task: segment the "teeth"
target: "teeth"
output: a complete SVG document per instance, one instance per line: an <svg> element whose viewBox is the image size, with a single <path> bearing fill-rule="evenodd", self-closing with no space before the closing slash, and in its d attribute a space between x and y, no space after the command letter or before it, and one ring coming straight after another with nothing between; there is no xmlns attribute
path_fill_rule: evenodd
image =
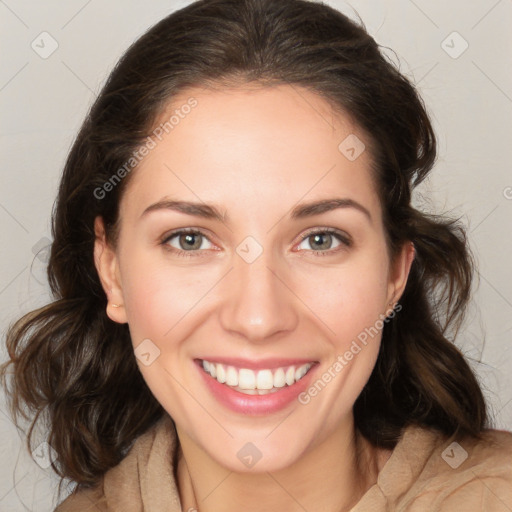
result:
<svg viewBox="0 0 512 512"><path fill-rule="evenodd" d="M287 385L292 385L295 381L295 368L294 366L290 366L286 372L285 379Z"/></svg>
<svg viewBox="0 0 512 512"><path fill-rule="evenodd" d="M279 388L284 387L286 383L285 378L285 373L283 369L284 368L278 368L274 374L273 379L273 383L274 387Z"/></svg>
<svg viewBox="0 0 512 512"><path fill-rule="evenodd" d="M251 395L255 395L258 394L258 390L254 389L244 389L238 388L237 390L245 394Z"/></svg>
<svg viewBox="0 0 512 512"><path fill-rule="evenodd" d="M301 379L306 373L307 371L307 367L303 366L302 366L298 368L295 373L295 381L297 381Z"/></svg>
<svg viewBox="0 0 512 512"><path fill-rule="evenodd" d="M275 368L277 369L266 369L255 371L245 368L239 369L232 366L227 366L220 363L213 363L203 359L202 364L204 371L220 382L234 388L238 391L252 395L262 395L274 392L286 385L290 386L304 377L312 366L311 362L298 367L294 366Z"/></svg>
<svg viewBox="0 0 512 512"><path fill-rule="evenodd" d="M225 383L226 381L226 372L223 365L218 364L217 366L216 364L216 379L217 379L219 383Z"/></svg>
<svg viewBox="0 0 512 512"><path fill-rule="evenodd" d="M230 386L234 387L238 386L238 372L234 367L230 366L227 368L226 375L226 384Z"/></svg>
<svg viewBox="0 0 512 512"><path fill-rule="evenodd" d="M255 375L253 371L248 369L239 369L239 387L245 390L254 390L256 387L256 380ZM212 377L214 376L212 373Z"/></svg>
<svg viewBox="0 0 512 512"><path fill-rule="evenodd" d="M259 370L257 376L257 380L256 387L260 390L268 390L273 388L273 376L271 370Z"/></svg>

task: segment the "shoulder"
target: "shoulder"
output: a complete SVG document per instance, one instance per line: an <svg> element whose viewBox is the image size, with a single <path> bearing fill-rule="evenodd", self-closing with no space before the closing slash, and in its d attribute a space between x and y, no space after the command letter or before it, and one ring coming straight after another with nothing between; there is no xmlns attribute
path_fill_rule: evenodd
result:
<svg viewBox="0 0 512 512"><path fill-rule="evenodd" d="M109 511L105 496L103 492L103 486L101 483L92 488L76 488L74 492L67 497L63 502L58 505L54 512L107 512Z"/></svg>
<svg viewBox="0 0 512 512"><path fill-rule="evenodd" d="M458 506L478 507L473 510L484 510L490 512L512 511L512 433L505 431L489 430L484 433L482 440L462 440L447 447L443 453L445 460L452 456L452 460L457 457L456 453L460 452L459 459L451 470L453 474L454 485L450 486L451 492L447 494L442 505L442 511L454 510Z"/></svg>
<svg viewBox="0 0 512 512"><path fill-rule="evenodd" d="M453 511L459 508L472 511L504 512L512 509L512 433L498 430L487 430L483 432L481 439L465 438L457 440L449 439L430 430L421 429L409 433L409 450L415 451L413 440L417 440L418 470L409 490L404 497L402 510L412 512L425 510L443 512ZM421 454L425 455L421 461Z"/></svg>
<svg viewBox="0 0 512 512"><path fill-rule="evenodd" d="M163 445L160 441L155 447L156 436L161 436L169 428L170 418L164 416L145 432L137 438L126 455L119 464L113 467L104 474L95 486L86 488L79 486L61 503L57 506L54 512L111 512L113 503L118 504L119 500L128 502L132 505L140 501L140 483L141 473L147 466L149 457L156 448L159 452Z"/></svg>

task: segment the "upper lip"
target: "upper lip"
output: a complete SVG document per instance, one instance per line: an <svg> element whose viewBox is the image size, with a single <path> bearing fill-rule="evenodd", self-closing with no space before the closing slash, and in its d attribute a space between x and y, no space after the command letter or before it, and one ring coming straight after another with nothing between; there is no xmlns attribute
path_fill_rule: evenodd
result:
<svg viewBox="0 0 512 512"><path fill-rule="evenodd" d="M243 368L255 370L268 369L291 366L301 366L308 363L316 363L317 361L311 359L297 358L269 358L257 360L253 359L249 360L241 358L231 357L219 357L211 356L213 357L204 356L206 357L196 360L199 361L205 360L212 363L218 363L239 368Z"/></svg>

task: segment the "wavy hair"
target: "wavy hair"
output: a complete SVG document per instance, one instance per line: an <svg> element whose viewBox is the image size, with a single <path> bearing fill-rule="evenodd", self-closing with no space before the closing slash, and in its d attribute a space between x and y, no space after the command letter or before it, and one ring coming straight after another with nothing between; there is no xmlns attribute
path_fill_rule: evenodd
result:
<svg viewBox="0 0 512 512"><path fill-rule="evenodd" d="M121 461L135 440L165 413L146 385L137 366L127 326L115 323L106 316L107 301L93 259L95 217L103 217L108 239L115 247L120 199L133 173L128 175L103 197L98 192L153 132L156 120L177 94L191 86L262 85L288 84L305 88L323 97L337 110L349 115L369 136L374 175L381 200L389 252L393 257L405 241L413 241L416 254L401 302L402 311L384 326L379 356L372 375L353 407L356 426L374 445L393 448L405 426L413 423L437 429L447 435L479 437L488 424L486 405L478 381L453 340L461 326L471 291L474 264L460 220L424 213L411 206L411 191L426 178L436 159L436 139L425 106L414 86L389 59L362 25L323 3L301 0L200 0L162 19L132 44L113 69L82 125L66 160L52 216L52 245L47 271L53 302L27 314L9 326L6 341L9 359L2 367L2 379L8 395L11 413L17 422L20 414L31 422L27 440L28 448L34 426L41 414L49 421L48 441L59 457L52 466L59 475L86 487L96 484L104 473Z"/></svg>

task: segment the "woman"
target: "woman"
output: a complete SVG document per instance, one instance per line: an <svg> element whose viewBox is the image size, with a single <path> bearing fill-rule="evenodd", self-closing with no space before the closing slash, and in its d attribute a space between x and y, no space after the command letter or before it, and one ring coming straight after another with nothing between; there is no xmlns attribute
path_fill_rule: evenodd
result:
<svg viewBox="0 0 512 512"><path fill-rule="evenodd" d="M47 273L56 301L20 319L9 331L7 342L13 373L10 389L13 415L27 406L50 420L49 443L58 456L53 468L79 485L56 511L220 511L245 510L407 511L502 510L512 507L512 434L489 429L485 404L478 382L452 340L460 326L470 294L473 265L463 230L456 221L424 214L411 206L411 190L427 176L436 158L436 141L429 118L415 88L380 54L377 44L362 28L326 5L299 0L202 0L168 16L138 40L116 66L83 125L66 162L53 217L53 244Z"/></svg>

